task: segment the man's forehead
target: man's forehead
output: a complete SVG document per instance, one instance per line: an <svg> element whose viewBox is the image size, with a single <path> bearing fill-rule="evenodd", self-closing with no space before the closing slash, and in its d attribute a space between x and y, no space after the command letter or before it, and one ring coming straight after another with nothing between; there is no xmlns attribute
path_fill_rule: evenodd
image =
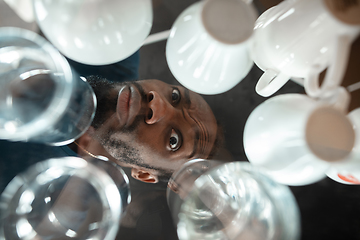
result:
<svg viewBox="0 0 360 240"><path fill-rule="evenodd" d="M159 85L163 86L167 85L165 86L169 86L171 85L163 81L156 79L148 79L146 80L142 80L136 81L140 84L143 84L149 86L159 86Z"/></svg>

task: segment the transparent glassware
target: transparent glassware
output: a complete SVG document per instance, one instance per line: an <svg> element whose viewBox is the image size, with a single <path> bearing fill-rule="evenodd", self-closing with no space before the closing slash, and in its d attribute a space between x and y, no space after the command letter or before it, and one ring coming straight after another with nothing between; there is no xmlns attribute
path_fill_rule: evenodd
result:
<svg viewBox="0 0 360 240"><path fill-rule="evenodd" d="M130 201L130 191L128 178L121 168L115 167L112 163L97 159L86 160L81 158L73 157L49 159L34 165L23 173L18 175L9 183L0 197L0 239L12 240L39 239L79 239L110 240L115 239L120 223L121 217Z"/></svg>
<svg viewBox="0 0 360 240"><path fill-rule="evenodd" d="M198 177L193 178L193 184L187 183L190 188L181 192L177 188L175 191L179 197L175 208L172 202L175 198L170 196L174 194L171 184L168 189L168 197L170 209L177 227L177 231L179 239L233 239L240 240L244 239L273 240L294 240L299 239L300 233L300 217L299 210L294 197L288 187L275 182L259 170L247 162L234 162L222 164L208 168L205 172L198 171L200 165L198 161L192 168L191 164L184 167L186 172L192 171L200 173ZM172 178L172 181L182 184L181 179ZM209 160L201 160L206 162ZM174 173L175 177L178 173Z"/></svg>
<svg viewBox="0 0 360 240"><path fill-rule="evenodd" d="M53 145L64 145L70 143L88 129L94 117L96 105L96 99L91 87L85 80L80 78L71 68L66 59L48 42L36 33L22 29L10 27L0 28L0 139L15 141L29 141L45 143Z"/></svg>

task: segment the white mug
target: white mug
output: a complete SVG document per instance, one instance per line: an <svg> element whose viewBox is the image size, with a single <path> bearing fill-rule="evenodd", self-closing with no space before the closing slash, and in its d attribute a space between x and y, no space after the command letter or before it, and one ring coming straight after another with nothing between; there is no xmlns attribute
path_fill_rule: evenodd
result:
<svg viewBox="0 0 360 240"><path fill-rule="evenodd" d="M349 113L348 116L353 125L353 128L355 132L356 136L354 148L349 156L345 161L337 163L333 163L330 168L326 173L328 177L329 177L335 181L345 184L360 184L360 108L357 108Z"/></svg>
<svg viewBox="0 0 360 240"><path fill-rule="evenodd" d="M257 15L254 7L242 0L204 0L195 3L182 12L176 20L172 27L166 46L166 57L168 65L175 78L183 85L193 91L203 94L217 94L225 92L232 88L242 80L248 73L253 65L249 50L249 45L251 41L254 25Z"/></svg>
<svg viewBox="0 0 360 240"><path fill-rule="evenodd" d="M41 30L51 43L61 52L70 59L84 64L95 65L100 65L111 64L122 60L128 57L134 53L142 46L143 42L149 34L152 26L153 16L151 0L95 0L73 1L57 1L33 0L35 18Z"/></svg>
<svg viewBox="0 0 360 240"><path fill-rule="evenodd" d="M254 62L264 73L257 83L256 90L258 94L266 97L271 95L279 89L291 78L304 78L304 85L307 95L314 97L320 97L328 92L337 88L341 83L347 64L350 49L352 41L357 37L360 31L360 25L350 25L335 18L327 8L325 0L285 0L278 5L271 8L266 11L257 19L254 30L254 35L253 44L251 49ZM323 83L321 87L319 87L318 79L319 73L326 69L328 70Z"/></svg>
<svg viewBox="0 0 360 240"><path fill-rule="evenodd" d="M351 123L342 109L341 110L328 103L315 100L306 95L300 94L286 94L277 96L271 98L261 104L252 112L247 120L244 130L244 142L245 152L250 162L255 165L264 168L270 176L274 178L278 182L289 185L304 185L313 183L325 177L325 173L329 166L329 162L340 161L347 158L351 152L354 145L355 137L354 131ZM346 98L346 95L338 94L338 98ZM340 99L339 102L347 102Z"/></svg>

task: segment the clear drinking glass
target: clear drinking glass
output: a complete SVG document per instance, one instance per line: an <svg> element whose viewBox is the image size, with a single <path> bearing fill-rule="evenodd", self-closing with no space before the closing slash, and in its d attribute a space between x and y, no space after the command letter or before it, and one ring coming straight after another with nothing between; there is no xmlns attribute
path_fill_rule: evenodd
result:
<svg viewBox="0 0 360 240"><path fill-rule="evenodd" d="M129 180L124 172L110 163L99 159L93 159L89 161L75 157L49 159L32 166L25 172L15 177L8 185L0 197L0 239L13 240L40 239L78 239L111 240L115 239L119 226L121 216L130 200Z"/></svg>
<svg viewBox="0 0 360 240"><path fill-rule="evenodd" d="M54 145L64 145L71 142L85 132L90 125L94 116L96 105L96 98L89 84L74 73L65 58L48 42L36 33L23 29L8 27L0 28L0 139L4 139L16 141L32 141L46 143Z"/></svg>
<svg viewBox="0 0 360 240"><path fill-rule="evenodd" d="M179 239L207 239L268 240L295 240L299 238L300 232L300 219L298 207L290 189L286 186L276 183L256 168L247 162L233 162L211 167L205 171L198 171L201 166L198 162L192 165L188 165L178 171L193 172L199 172L199 176L193 178L193 184L186 183L192 187L186 191L175 190L179 197L175 199L172 185L179 186L185 178L177 179L178 172L174 173L173 183L168 188L168 201L177 229ZM209 160L201 160L206 162Z"/></svg>
<svg viewBox="0 0 360 240"><path fill-rule="evenodd" d="M212 160L195 159L187 162L178 170L172 174L171 178L169 179L167 191L167 199L168 205L175 223L177 223L179 219L178 218L178 214L186 196L191 192L194 183L197 178L204 174L211 169L224 163L220 161Z"/></svg>

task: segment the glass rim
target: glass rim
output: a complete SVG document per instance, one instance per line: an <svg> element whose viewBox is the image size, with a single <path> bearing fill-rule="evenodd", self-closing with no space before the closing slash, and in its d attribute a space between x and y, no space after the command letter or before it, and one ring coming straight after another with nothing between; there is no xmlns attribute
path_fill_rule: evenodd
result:
<svg viewBox="0 0 360 240"><path fill-rule="evenodd" d="M276 214L280 227L278 227L280 234L279 239L299 239L301 232L301 219L300 210L296 200L289 186L285 185L274 180L261 168L259 168L246 161L234 161L214 167L194 181L194 187L198 189L205 189L203 187L207 181L207 177L212 175L222 170L226 170L229 173L243 172L247 175L252 175L251 179L257 182L261 189L272 203L277 212ZM186 212L184 209L184 205L191 200L191 198L199 195L192 191L184 200L179 209L179 214ZM185 226L180 218L176 225L178 228L177 232L179 233L179 226ZM274 191L271 189L274 185L277 189Z"/></svg>
<svg viewBox="0 0 360 240"><path fill-rule="evenodd" d="M54 73L63 73L64 75L63 81L56 81L56 85L55 92L48 107L35 119L18 127L15 131L9 131L5 129L0 129L0 139L3 139L15 141L27 140L33 137L41 134L45 132L63 116L69 104L72 93L74 88L73 83L73 76L71 68L67 61L55 47L49 42L41 36L34 32L25 29L14 27L0 27L0 37L3 36L24 39L33 43L43 49L52 59L55 67Z"/></svg>
<svg viewBox="0 0 360 240"><path fill-rule="evenodd" d="M102 203L106 204L105 209L108 210L108 214L102 217L101 222L106 221L108 229L107 231L98 231L93 237L100 239L109 240L114 239L118 231L123 210L121 194L114 181L105 171L88 161L79 157L61 157L59 158L51 158L41 162L39 162L29 168L16 176L10 181L0 196L0 208L1 212L5 212L9 205L14 201L13 198L23 186L29 183L28 180L35 180L36 176L40 176L37 174L42 174L49 170L55 170L59 168L69 168L74 170L74 173L64 172L71 177L78 177L87 181L96 191L99 195ZM4 219L6 219L6 214L2 214L0 221L0 237L4 234L3 223ZM59 176L53 175L49 182L56 180ZM28 189L25 188L20 191L24 192Z"/></svg>

